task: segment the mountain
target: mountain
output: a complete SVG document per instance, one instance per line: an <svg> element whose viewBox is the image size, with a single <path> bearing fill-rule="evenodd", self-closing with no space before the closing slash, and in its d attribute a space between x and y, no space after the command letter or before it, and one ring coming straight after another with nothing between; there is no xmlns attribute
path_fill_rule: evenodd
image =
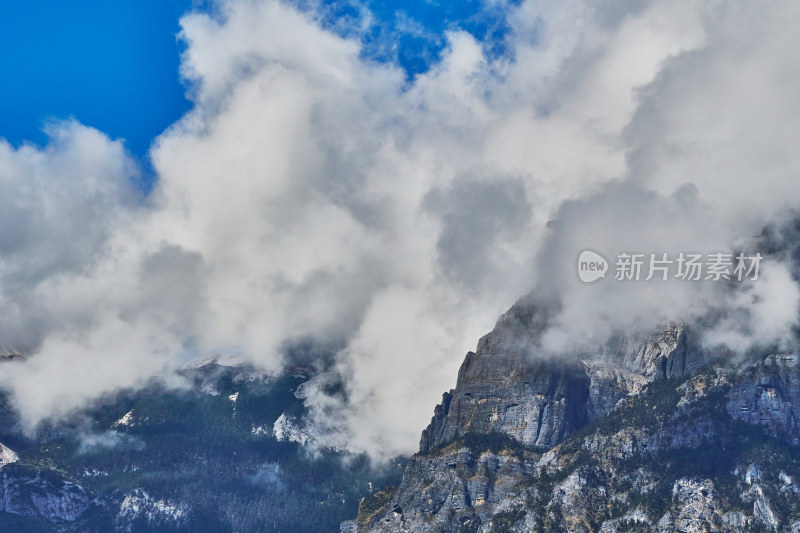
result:
<svg viewBox="0 0 800 533"><path fill-rule="evenodd" d="M514 305L464 359L455 388L445 393L421 439L419 453L380 469L330 440L320 445L318 428L309 427L303 400L306 383L317 375L312 366L297 366L280 375L267 375L238 358L213 357L188 363L178 374L185 386L168 388L156 382L140 391L123 391L107 397L69 419L40 427L34 435L24 433L8 396L0 394L0 531L28 532L187 531L509 532L590 531L800 531L800 357L797 353L759 352L740 359L702 346L700 326L671 323L654 329L625 331L583 352L549 357L537 351L538 341L550 322L551 307L528 296ZM19 359L17 355L0 360L0 367Z"/></svg>
<svg viewBox="0 0 800 533"><path fill-rule="evenodd" d="M527 296L514 305L464 359L455 389L445 393L422 437L419 452L410 459L399 486L389 486L361 501L357 519L342 523L341 532L472 532L771 531L800 532L800 359L797 353L757 352L742 360L701 346L700 332L677 322L651 330L626 332L586 351L553 358L536 352L537 342L549 322L548 307Z"/></svg>
<svg viewBox="0 0 800 533"><path fill-rule="evenodd" d="M402 458L385 468L374 468L366 457L329 447L318 447L307 439L312 430L304 425L302 385L314 376L313 368L300 366L278 376L267 375L237 358L215 357L190 363L179 372L185 386L171 389L155 383L141 391L127 391L110 396L68 420L40 428L35 435L24 435L7 396L0 395L0 531L19 532L60 531L100 532L123 531L261 531L302 532L335 531L342 520L356 513L359 500L370 494L371 487L399 482L403 464Z"/></svg>

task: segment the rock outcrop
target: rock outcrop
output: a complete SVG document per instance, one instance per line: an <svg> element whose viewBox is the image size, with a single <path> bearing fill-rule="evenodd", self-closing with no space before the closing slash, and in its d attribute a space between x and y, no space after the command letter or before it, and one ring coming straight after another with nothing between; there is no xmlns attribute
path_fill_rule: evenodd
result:
<svg viewBox="0 0 800 533"><path fill-rule="evenodd" d="M747 368L730 392L727 411L733 418L764 427L773 433L783 435L794 444L800 444L800 356L796 354L774 354L763 358L760 362Z"/></svg>
<svg viewBox="0 0 800 533"><path fill-rule="evenodd" d="M66 522L73 522L79 518L94 505L93 498L83 487L61 477L58 473L50 471L39 471L15 465L6 465L0 469L0 512L37 519L47 523L56 524Z"/></svg>
<svg viewBox="0 0 800 533"><path fill-rule="evenodd" d="M494 330L480 340L476 351L468 353L459 371L456 388L444 394L442 403L435 408L433 419L422 435L419 449L423 453L467 433L504 433L527 446L549 448L561 442L565 437L610 412L620 400L652 380L686 375L704 364L709 356L692 340L691 333L681 324L672 324L650 331L615 336L608 342L580 354L545 356L538 354L537 342L547 323L547 310L526 297L499 319Z"/></svg>
<svg viewBox="0 0 800 533"><path fill-rule="evenodd" d="M0 467L13 463L18 461L18 455L12 450L1 443L0 444Z"/></svg>
<svg viewBox="0 0 800 533"><path fill-rule="evenodd" d="M568 357L553 358L537 353L537 342L547 323L546 313L525 300L515 305L464 359L455 389L446 393L421 437L420 452L410 460L400 485L363 501L357 521L346 524L360 532L475 532L768 531L800 532L800 463L796 448L800 434L800 366L797 354L765 354L746 363L734 363L717 352L704 350L693 331L680 323L616 336L606 343Z"/></svg>

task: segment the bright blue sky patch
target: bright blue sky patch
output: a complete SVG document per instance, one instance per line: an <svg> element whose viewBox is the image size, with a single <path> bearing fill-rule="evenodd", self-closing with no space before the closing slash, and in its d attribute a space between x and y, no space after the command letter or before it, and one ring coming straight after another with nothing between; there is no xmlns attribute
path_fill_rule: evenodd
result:
<svg viewBox="0 0 800 533"><path fill-rule="evenodd" d="M410 78L426 71L440 59L446 44L444 35L445 31L458 30L466 31L482 43L487 57L494 58L510 53L506 46L506 37L510 30L506 17L510 6L518 5L521 0L512 0L506 3L481 0L464 0L453 2L438 0L334 0L323 3L323 25L340 34L351 36L358 35L355 30L360 27L361 15L365 9L373 14L372 23L364 34L360 36L364 46L363 55L368 58L383 62L396 62L405 70ZM299 0L301 8L311 0Z"/></svg>
<svg viewBox="0 0 800 533"><path fill-rule="evenodd" d="M125 138L129 151L138 156L144 155L154 137L189 109L179 77L178 16L192 6L189 0L18 0L5 2L0 17L0 135L16 145L25 140L41 144L46 140L41 130L43 122L51 118L62 119L72 116L84 124L97 128L113 138Z"/></svg>
<svg viewBox="0 0 800 533"><path fill-rule="evenodd" d="M26 141L42 144L47 140L40 129L46 120L72 117L115 138L124 138L129 151L147 166L146 155L152 140L190 108L178 74L180 45L176 40L179 16L202 2L187 0L19 0L5 3L0 18L0 135L16 145ZM396 62L406 70L410 79L440 60L445 45L444 32L453 29L466 30L482 42L489 57L507 54L504 44L508 29L502 4L470 0L458 2L415 0L333 0L322 4L323 25L338 33L362 38L365 57L382 62ZM359 28L366 8L373 13L372 24L363 33ZM297 0L301 9L310 6L306 0Z"/></svg>

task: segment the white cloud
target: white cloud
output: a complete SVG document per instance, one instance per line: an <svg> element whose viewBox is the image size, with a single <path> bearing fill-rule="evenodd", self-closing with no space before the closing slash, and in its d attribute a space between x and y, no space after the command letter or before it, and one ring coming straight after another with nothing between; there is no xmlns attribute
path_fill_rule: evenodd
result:
<svg viewBox="0 0 800 533"><path fill-rule="evenodd" d="M701 312L708 291L653 289L649 284L623 291L570 286L575 253L583 248L720 249L758 230L781 207L793 207L798 76L791 59L797 10L787 2L767 12L733 2L619 2L600 8L589 2L524 2L510 12L512 58L487 62L478 43L466 33L449 32L444 60L409 85L399 69L361 59L358 44L320 29L308 15L276 1L220 0L216 16L194 13L181 20L186 48L181 71L191 84L195 108L158 139L151 154L159 179L146 205L134 207L126 184L133 168L120 144L74 122L60 125L46 149L0 147L0 187L11 199L0 219L15 222L0 238L0 299L9 311L0 331L4 343L26 347L34 356L3 375L28 423L66 412L106 391L140 385L190 352L242 351L268 369L281 368L286 345L302 339L340 347L332 371L342 375L346 400L310 390L307 400L317 416L349 438L351 447L379 455L412 450L442 391L452 387L463 354L511 302L537 283L560 288L563 302L562 327L553 331L554 342L576 333L601 334L641 314L658 318ZM784 335L798 302L777 287L795 283L776 272L762 288L752 316L760 336Z"/></svg>
<svg viewBox="0 0 800 533"><path fill-rule="evenodd" d="M36 347L45 335L62 322L61 310L52 308L46 290L55 280L90 275L111 237L131 215L135 195L130 181L136 172L133 162L128 159L120 142L112 141L99 132L71 121L48 124L46 131L50 141L43 149L27 143L16 149L0 138L0 198L4 199L0 213L0 297L4 318L0 323L0 335L5 343L25 352Z"/></svg>

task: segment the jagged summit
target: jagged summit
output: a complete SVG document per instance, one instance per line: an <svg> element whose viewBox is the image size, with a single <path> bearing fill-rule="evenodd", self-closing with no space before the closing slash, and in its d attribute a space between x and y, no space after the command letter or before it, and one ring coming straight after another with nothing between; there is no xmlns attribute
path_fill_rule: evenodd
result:
<svg viewBox="0 0 800 533"><path fill-rule="evenodd" d="M681 323L666 324L652 330L616 335L605 343L581 353L554 356L538 355L536 344L547 326L549 318L548 308L538 305L529 296L517 303L499 319L494 330L480 339L476 351L468 353L459 371L456 388L444 394L431 422L421 436L420 451L425 452L467 433L500 433L508 435L527 446L550 447L559 443L567 436L611 411L621 399L640 390L643 385L656 379L686 375L706 363L711 356L702 348L688 329Z"/></svg>
<svg viewBox="0 0 800 533"><path fill-rule="evenodd" d="M357 521L344 523L342 530L364 532L493 532L750 531L754 530L800 532L800 459L800 357L793 353L756 353L747 361L736 361L701 346L700 331L679 322L648 329L622 332L595 347L557 357L536 352L538 343L549 322L549 310L528 296L513 306L464 359L455 388L445 393L421 439L420 452L409 461L401 485L377 493L362 502Z"/></svg>

